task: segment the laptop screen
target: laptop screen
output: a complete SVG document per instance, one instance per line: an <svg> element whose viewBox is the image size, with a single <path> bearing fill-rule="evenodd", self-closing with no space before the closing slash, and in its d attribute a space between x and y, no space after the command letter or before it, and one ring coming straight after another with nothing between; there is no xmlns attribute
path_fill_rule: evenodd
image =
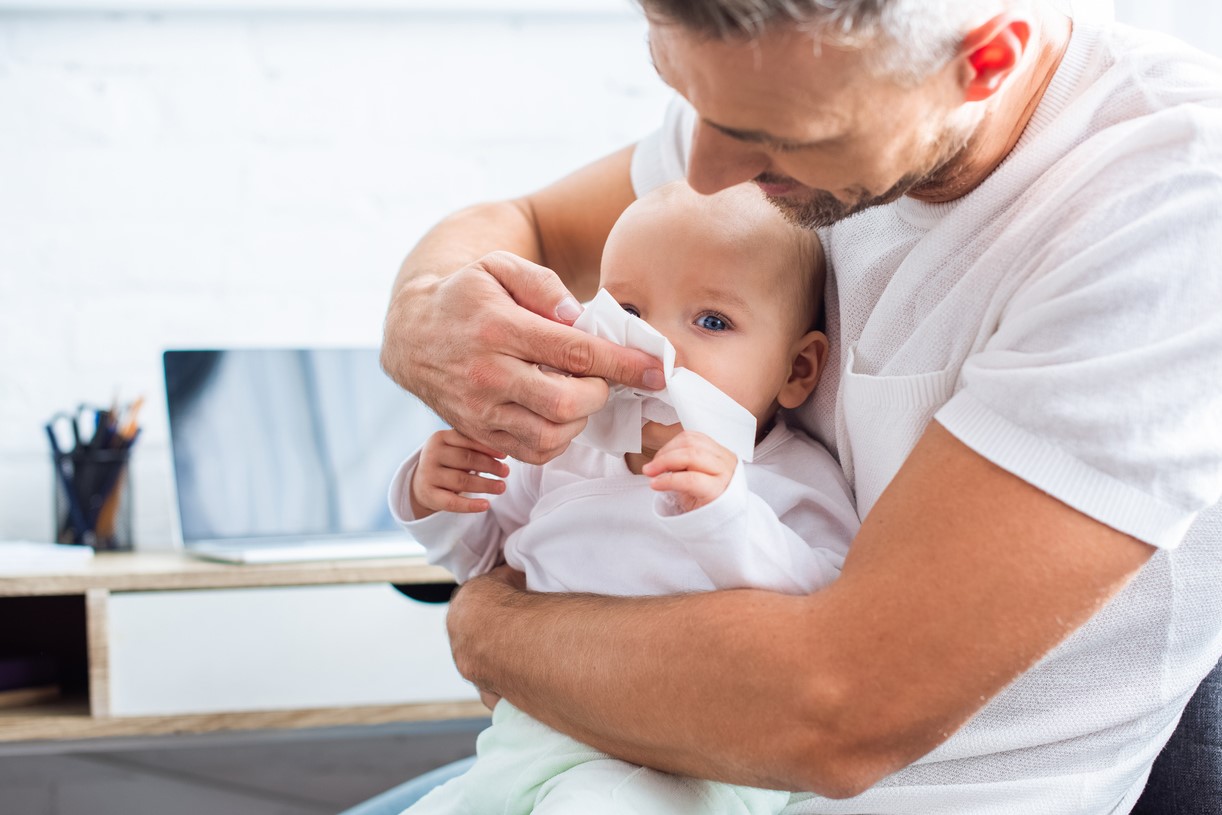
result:
<svg viewBox="0 0 1222 815"><path fill-rule="evenodd" d="M390 479L399 463L445 424L417 399L399 388L381 371L377 349L309 350L277 349L172 350L163 357L178 507L184 543L265 537L318 538L395 532L386 499Z"/></svg>

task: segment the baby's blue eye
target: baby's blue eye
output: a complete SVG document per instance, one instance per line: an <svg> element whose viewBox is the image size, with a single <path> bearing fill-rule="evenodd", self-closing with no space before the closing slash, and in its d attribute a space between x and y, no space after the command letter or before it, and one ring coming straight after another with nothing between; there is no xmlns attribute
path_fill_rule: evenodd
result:
<svg viewBox="0 0 1222 815"><path fill-rule="evenodd" d="M638 310L633 306L625 304L621 304L622 308L627 312L633 316L639 318L640 314Z"/></svg>
<svg viewBox="0 0 1222 815"><path fill-rule="evenodd" d="M728 322L720 316L715 314L707 314L699 317L696 322L697 325L707 330L714 331L726 331L729 327Z"/></svg>

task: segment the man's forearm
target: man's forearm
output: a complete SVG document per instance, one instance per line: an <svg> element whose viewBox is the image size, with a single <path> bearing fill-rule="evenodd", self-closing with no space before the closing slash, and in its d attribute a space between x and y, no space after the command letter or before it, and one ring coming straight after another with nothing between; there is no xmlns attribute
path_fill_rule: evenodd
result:
<svg viewBox="0 0 1222 815"><path fill-rule="evenodd" d="M453 643L463 673L553 727L625 760L673 772L762 787L796 789L818 785L835 794L834 782L809 778L811 752L834 751L834 744L823 741L831 723L810 720L811 711L832 711L831 696L821 703L806 645L810 599L756 591L735 591L652 598L613 598L599 596L519 593L491 579L462 589L492 593L483 600L502 606L503 613L484 616L482 637ZM463 613L458 601L451 614Z"/></svg>
<svg viewBox="0 0 1222 815"><path fill-rule="evenodd" d="M393 292L398 293L408 281L416 278L446 275L491 252L499 250L509 251L533 262L542 263L542 252L537 230L529 205L523 199L480 204L453 213L431 229L404 260L394 283Z"/></svg>
<svg viewBox="0 0 1222 815"><path fill-rule="evenodd" d="M426 276L444 276L492 252L505 251L552 269L577 297L588 298L596 292L602 246L615 220L635 197L630 178L630 165L633 147L626 147L574 172L543 189L517 199L481 204L456 212L431 229L406 258L395 281L396 294L410 279Z"/></svg>
<svg viewBox="0 0 1222 815"><path fill-rule="evenodd" d="M934 422L862 524L837 581L807 598L742 590L659 598L613 598L521 592L495 572L468 582L453 600L448 621L457 665L464 675L561 731L627 760L700 777L838 796L854 795L939 746L997 694L1105 605L1149 559L1153 548L1074 510L986 460Z"/></svg>

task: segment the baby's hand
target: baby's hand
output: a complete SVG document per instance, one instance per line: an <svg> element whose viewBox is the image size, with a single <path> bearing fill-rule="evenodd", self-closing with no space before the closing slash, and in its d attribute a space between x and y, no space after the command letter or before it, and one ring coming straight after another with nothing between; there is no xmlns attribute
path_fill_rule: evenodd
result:
<svg viewBox="0 0 1222 815"><path fill-rule="evenodd" d="M418 520L429 516L437 511L469 513L487 511L490 503L485 499L468 498L460 493L501 494L505 488L504 481L483 477L481 473L504 477L508 474L510 468L500 460L505 455L467 438L453 429L434 433L424 445L410 485L410 501L414 517Z"/></svg>
<svg viewBox="0 0 1222 815"><path fill-rule="evenodd" d="M731 481L737 462L736 455L701 432L683 431L661 448L652 460L643 466L642 472L651 478L651 489L673 492L682 511L688 512L709 504L723 493Z"/></svg>

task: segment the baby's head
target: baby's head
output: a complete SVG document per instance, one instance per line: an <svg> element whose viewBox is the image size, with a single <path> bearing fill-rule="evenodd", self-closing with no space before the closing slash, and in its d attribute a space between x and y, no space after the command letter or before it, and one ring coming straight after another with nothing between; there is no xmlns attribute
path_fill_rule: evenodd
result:
<svg viewBox="0 0 1222 815"><path fill-rule="evenodd" d="M813 328L821 305L824 271L823 254L815 233L792 226L753 184L736 186L711 196L700 195L678 181L640 198L625 211L610 233L603 253L600 284L627 310L641 317L670 340L676 350L676 365L692 369L751 411L763 432L779 407L796 408L814 390L827 350L827 339Z"/></svg>

